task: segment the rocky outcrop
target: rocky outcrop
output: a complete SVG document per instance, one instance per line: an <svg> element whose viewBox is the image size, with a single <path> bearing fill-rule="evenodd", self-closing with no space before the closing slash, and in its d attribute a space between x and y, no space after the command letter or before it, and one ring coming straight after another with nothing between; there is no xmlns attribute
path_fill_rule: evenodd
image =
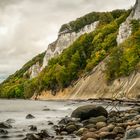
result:
<svg viewBox="0 0 140 140"><path fill-rule="evenodd" d="M75 138L82 140L139 140L140 138L140 115L136 107L135 108L127 110L119 110L115 111L115 109L108 111L108 117L100 116L98 116L100 111L100 110L97 109L96 112L97 117L92 117L92 115L88 118L85 120L75 119L71 117L68 117L68 116L59 121L64 123L59 123L56 125L55 125L54 129L57 135L60 135L64 137L65 139L65 136L74 135L75 135ZM79 112L79 114L83 117L87 114L83 114L83 112ZM89 108L83 106L81 107L78 108L83 108L83 107L89 109ZM84 113L86 113L86 110L84 110ZM101 105L100 108L103 108ZM106 113L107 111L107 110L103 109L105 110ZM76 111L77 109L79 110L77 107ZM88 110L87 113L89 113ZM93 112L95 111L94 109Z"/></svg>
<svg viewBox="0 0 140 140"><path fill-rule="evenodd" d="M75 40L83 34L85 33L89 33L95 30L99 22L100 21L97 21L89 25L87 25L83 28L78 31L80 32L60 32L57 40L48 46L48 48L46 52L46 54L44 58L42 70L45 66L47 66L49 60L55 56L61 54L63 50L70 46Z"/></svg>
<svg viewBox="0 0 140 140"><path fill-rule="evenodd" d="M38 75L41 71L41 67L38 61L37 63L31 66L28 71L25 71L27 72L23 75L28 75L30 79L37 77Z"/></svg>
<svg viewBox="0 0 140 140"><path fill-rule="evenodd" d="M136 19L134 20L140 19L140 0L137 0L135 5L131 13L128 18L127 18L125 22L124 22L120 25L119 32L117 37L117 41L118 45L125 41L131 34L132 33L131 20Z"/></svg>
<svg viewBox="0 0 140 140"><path fill-rule="evenodd" d="M52 58L62 53L62 51L68 47L79 37L83 34L85 33L89 33L95 30L99 22L100 21L97 21L89 25L87 25L83 28L78 31L80 32L71 32L66 31L66 32L64 31L59 33L58 38L57 40L49 45L48 46L47 51L46 49L46 53L44 57L42 67L39 62L38 62L30 67L25 73L24 75L28 75L30 79L37 77L40 72L48 65L48 61Z"/></svg>
<svg viewBox="0 0 140 140"><path fill-rule="evenodd" d="M132 31L131 26L131 22L130 18L126 18L128 19L120 25L119 32L117 38L117 43L118 45L122 43L131 35Z"/></svg>
<svg viewBox="0 0 140 140"><path fill-rule="evenodd" d="M140 0L136 0L136 3L132 12L132 15L133 19L140 19Z"/></svg>
<svg viewBox="0 0 140 140"><path fill-rule="evenodd" d="M77 108L77 109L73 111L71 117L74 118L80 118L80 120L86 120L92 117L104 116L107 117L108 115L107 111L102 107L101 106L97 106L97 107L94 105L85 105L87 106L82 106Z"/></svg>

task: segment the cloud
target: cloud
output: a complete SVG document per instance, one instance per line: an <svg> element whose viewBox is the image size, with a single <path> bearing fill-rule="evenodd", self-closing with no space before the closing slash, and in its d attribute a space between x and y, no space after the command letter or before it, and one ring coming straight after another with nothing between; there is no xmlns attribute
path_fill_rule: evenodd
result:
<svg viewBox="0 0 140 140"><path fill-rule="evenodd" d="M70 0L72 1L66 0L0 0L0 79L2 79L13 73L34 56L43 51L46 50L48 44L55 40L57 36L58 31L61 25L92 11L107 11L116 9L130 8L134 4L135 0L106 0L108 1L102 0Z"/></svg>

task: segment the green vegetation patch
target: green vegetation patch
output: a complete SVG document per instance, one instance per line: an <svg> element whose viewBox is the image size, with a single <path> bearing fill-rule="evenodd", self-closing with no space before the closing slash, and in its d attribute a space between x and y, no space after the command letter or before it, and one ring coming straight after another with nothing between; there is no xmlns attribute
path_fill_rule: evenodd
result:
<svg viewBox="0 0 140 140"><path fill-rule="evenodd" d="M58 90L62 90L67 87L74 84L76 80L83 76L89 72L105 58L109 55L113 56L113 53L118 49L116 39L118 32L119 27L121 23L125 21L131 11L118 10L111 12L103 13L99 13L100 24L96 30L88 34L85 34L79 37L73 44L63 51L61 55L55 57L50 60L47 67L40 73L38 77L31 79L27 76L25 76L25 72L33 65L40 61L41 66L45 53L39 55L24 65L22 69L18 71L1 84L0 89L0 97L17 98L29 98L35 93L39 93L45 90L51 90L54 95ZM96 20L96 16L92 16L96 13L92 13L75 21L70 23L70 27L73 31L77 31L84 26ZM133 51L129 52L131 56L130 66L132 62L134 66L138 60L134 62L132 54L136 52L135 48L136 49L139 42L133 44L133 48L134 47ZM111 72L107 71L107 75L113 79L112 76L115 76ZM139 41L137 33L133 37L135 41ZM110 57L110 63L113 63L114 58ZM124 55L126 60L128 59L127 53ZM59 31L63 31L67 28L62 27L64 28ZM129 73L134 69L131 67ZM126 48L123 44L121 48L122 48ZM124 54L121 49L120 53ZM121 67L124 72L125 68ZM110 69L114 67L112 66ZM129 44L131 43L126 43ZM131 47L126 47L129 48Z"/></svg>

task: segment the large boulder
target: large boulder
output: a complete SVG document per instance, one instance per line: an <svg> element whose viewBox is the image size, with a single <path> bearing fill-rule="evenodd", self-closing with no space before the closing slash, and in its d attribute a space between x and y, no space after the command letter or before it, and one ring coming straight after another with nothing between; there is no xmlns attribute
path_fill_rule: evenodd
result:
<svg viewBox="0 0 140 140"><path fill-rule="evenodd" d="M3 129L0 129L0 135L7 135L8 133L8 131Z"/></svg>
<svg viewBox="0 0 140 140"><path fill-rule="evenodd" d="M133 128L129 130L128 129L125 135L125 139L123 140L136 139L140 139L140 127L136 128L134 128L133 130Z"/></svg>
<svg viewBox="0 0 140 140"><path fill-rule="evenodd" d="M90 118L93 117L103 116L106 117L108 116L108 112L104 108L100 106L90 105L85 105L87 106L82 106L77 108L77 109L73 111L71 117L74 118L80 118L81 120L85 120Z"/></svg>
<svg viewBox="0 0 140 140"><path fill-rule="evenodd" d="M6 122L0 122L0 128L8 129L13 127L12 126Z"/></svg>

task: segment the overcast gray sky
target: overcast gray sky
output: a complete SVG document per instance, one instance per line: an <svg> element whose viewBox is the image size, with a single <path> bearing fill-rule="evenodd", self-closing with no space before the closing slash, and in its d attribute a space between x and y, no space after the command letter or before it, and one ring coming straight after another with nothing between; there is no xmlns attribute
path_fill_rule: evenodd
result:
<svg viewBox="0 0 140 140"><path fill-rule="evenodd" d="M61 25L75 19L76 18L93 11L109 11L114 9L118 9L129 8L134 4L135 0L0 0L0 82L10 74L14 73L17 69L21 68L21 66L33 57L39 53L44 51L47 47L47 45L56 39L58 31Z"/></svg>

